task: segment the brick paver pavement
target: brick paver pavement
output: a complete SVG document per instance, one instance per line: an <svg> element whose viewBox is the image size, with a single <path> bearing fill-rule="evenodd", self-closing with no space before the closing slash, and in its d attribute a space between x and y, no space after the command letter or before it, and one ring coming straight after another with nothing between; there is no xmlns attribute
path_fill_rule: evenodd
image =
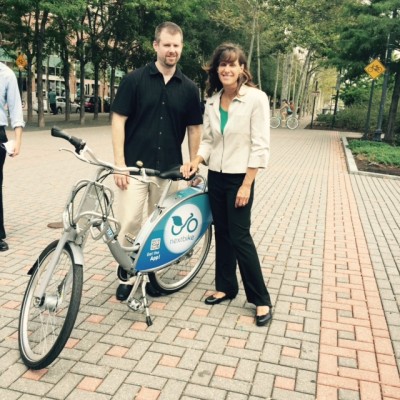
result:
<svg viewBox="0 0 400 400"><path fill-rule="evenodd" d="M50 137L47 131L36 130L25 134L22 156L6 162L4 190L9 251L0 255L0 398L5 399L158 399L195 399L356 400L400 399L399 367L400 363L400 233L400 180L348 174L339 134L335 132L279 129L272 131L271 160L269 168L258 175L253 216L254 237L274 304L274 318L269 327L259 328L254 325L254 307L246 302L243 290L233 301L212 307L206 307L202 300L214 287L214 251L213 247L203 268L190 286L173 295L150 299L154 324L148 328L143 314L132 311L115 300L115 264L104 243L89 241L85 254L84 291L78 320L65 349L53 364L41 371L30 371L21 363L17 343L19 307L28 280L26 272L44 247L60 235L60 230L47 228L47 223L58 221L69 189L75 181L91 172L91 168L56 150L69 144ZM101 157L111 160L110 128L106 126L69 130L72 134L83 137Z"/></svg>

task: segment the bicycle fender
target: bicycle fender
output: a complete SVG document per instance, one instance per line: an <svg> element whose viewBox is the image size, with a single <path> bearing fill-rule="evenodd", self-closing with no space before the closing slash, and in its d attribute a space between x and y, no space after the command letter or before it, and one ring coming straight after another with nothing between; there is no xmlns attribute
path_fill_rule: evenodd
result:
<svg viewBox="0 0 400 400"><path fill-rule="evenodd" d="M84 265L84 261L82 249L74 243L70 242L68 242L64 244L64 246L68 246L71 251L75 264L83 266ZM39 265L39 257L28 271L26 275L31 275L35 272Z"/></svg>
<svg viewBox="0 0 400 400"><path fill-rule="evenodd" d="M72 242L68 242L67 245L69 245L70 248L72 252L75 264L77 264L83 266L84 264L84 258L83 253L81 247Z"/></svg>

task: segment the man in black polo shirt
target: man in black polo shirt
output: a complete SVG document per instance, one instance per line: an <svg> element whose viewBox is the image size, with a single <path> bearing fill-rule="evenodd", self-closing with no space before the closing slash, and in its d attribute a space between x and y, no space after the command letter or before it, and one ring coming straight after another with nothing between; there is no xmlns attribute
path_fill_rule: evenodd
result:
<svg viewBox="0 0 400 400"><path fill-rule="evenodd" d="M120 85L113 106L112 135L115 165L120 166L136 166L137 161L142 161L145 167L163 171L182 162L181 146L187 129L190 159L196 156L201 137L202 117L198 87L177 68L183 46L183 33L179 26L171 22L164 22L156 28L153 46L157 56L157 60L125 76ZM120 236L124 240L123 245L128 246L126 235L134 237L141 227L143 211L147 201L148 212L152 211L159 199L166 182L158 177L151 177L159 186L130 179L127 174L115 175L115 182L119 189L119 218L122 224ZM124 300L128 297L132 288L132 282L125 283L121 281L116 294L117 299ZM187 177L191 172L189 162L181 167L181 172ZM177 190L175 185L171 190ZM120 276L124 273L120 270Z"/></svg>

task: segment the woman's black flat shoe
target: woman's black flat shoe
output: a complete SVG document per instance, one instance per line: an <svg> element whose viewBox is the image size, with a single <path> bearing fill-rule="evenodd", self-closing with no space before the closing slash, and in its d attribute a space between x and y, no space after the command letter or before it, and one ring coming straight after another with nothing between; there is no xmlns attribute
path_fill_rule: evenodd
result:
<svg viewBox="0 0 400 400"><path fill-rule="evenodd" d="M210 305L215 305L221 303L221 302L233 299L233 298L227 295L224 296L220 298L213 297L215 296L213 294L205 299L205 304Z"/></svg>
<svg viewBox="0 0 400 400"><path fill-rule="evenodd" d="M272 308L270 308L267 314L258 316L256 314L256 325L259 326L265 326L272 318Z"/></svg>

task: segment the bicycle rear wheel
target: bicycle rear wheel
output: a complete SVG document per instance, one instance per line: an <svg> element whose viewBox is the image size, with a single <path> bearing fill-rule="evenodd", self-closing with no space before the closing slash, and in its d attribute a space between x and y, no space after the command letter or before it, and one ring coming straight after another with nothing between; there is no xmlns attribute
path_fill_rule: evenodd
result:
<svg viewBox="0 0 400 400"><path fill-rule="evenodd" d="M270 126L271 128L275 128L279 127L279 126L281 122L280 118L276 116L272 116L271 118L270 116Z"/></svg>
<svg viewBox="0 0 400 400"><path fill-rule="evenodd" d="M76 264L70 247L67 243L62 250L42 299L35 297L35 292L40 285L49 267L59 241L54 241L45 248L35 263L22 303L19 321L19 346L21 357L25 365L32 369L41 369L53 362L63 349L69 337L74 325L78 312L81 298L83 277L82 266Z"/></svg>
<svg viewBox="0 0 400 400"><path fill-rule="evenodd" d="M299 124L299 123L298 119L294 116L290 116L287 120L286 123L287 127L292 130L297 128Z"/></svg>
<svg viewBox="0 0 400 400"><path fill-rule="evenodd" d="M197 274L203 265L208 255L212 237L212 226L210 225L203 236L191 250L180 258L179 260L169 266L149 275L151 286L163 294L170 294L180 290L190 283Z"/></svg>

